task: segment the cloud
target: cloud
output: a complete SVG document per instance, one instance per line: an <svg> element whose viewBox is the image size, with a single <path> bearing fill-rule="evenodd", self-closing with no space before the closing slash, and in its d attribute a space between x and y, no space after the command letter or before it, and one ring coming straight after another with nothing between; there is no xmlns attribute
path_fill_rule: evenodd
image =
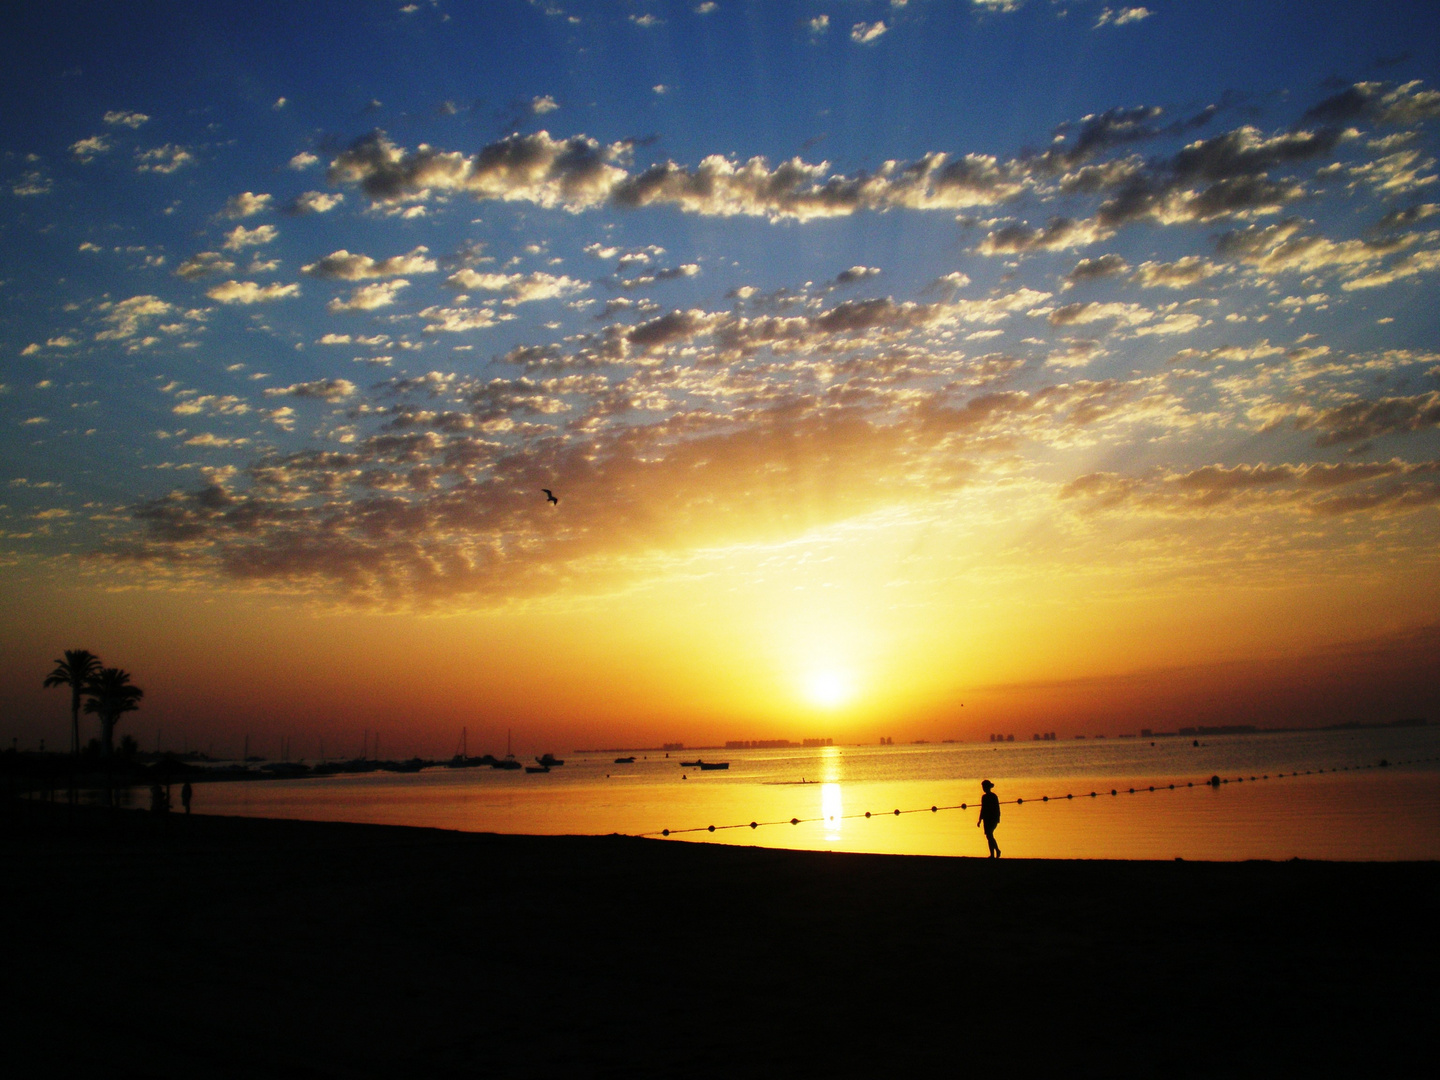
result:
<svg viewBox="0 0 1440 1080"><path fill-rule="evenodd" d="M1380 82L1359 82L1329 97L1306 112L1301 122L1317 122L1328 125L1339 125L1362 120L1383 125L1413 125L1440 115L1440 92L1423 88L1423 84L1417 80L1398 86Z"/></svg>
<svg viewBox="0 0 1440 1080"><path fill-rule="evenodd" d="M131 129L137 129L151 118L145 114L134 111L114 110L105 112L103 119L107 125L127 127Z"/></svg>
<svg viewBox="0 0 1440 1080"><path fill-rule="evenodd" d="M309 382L296 383L282 388L270 388L263 391L267 397L276 397L285 396L332 401L339 401L351 396L356 392L356 384L344 379L326 379Z"/></svg>
<svg viewBox="0 0 1440 1080"><path fill-rule="evenodd" d="M247 445L251 441L246 438L227 438L208 433L201 433L184 440L182 445L210 448L229 448Z"/></svg>
<svg viewBox="0 0 1440 1080"><path fill-rule="evenodd" d="M12 194L18 197L32 197L48 194L52 189L52 180L39 169L25 171L11 186Z"/></svg>
<svg viewBox="0 0 1440 1080"><path fill-rule="evenodd" d="M300 289L298 283L283 285L277 283L261 286L257 282L229 280L208 290L206 296L221 303L248 305L276 300L299 295Z"/></svg>
<svg viewBox="0 0 1440 1080"><path fill-rule="evenodd" d="M1401 279L1424 273L1440 270L1440 250L1431 249L1414 253L1397 260L1385 269L1344 282L1341 287L1344 291L1349 291L1379 287Z"/></svg>
<svg viewBox="0 0 1440 1080"><path fill-rule="evenodd" d="M952 209L995 204L1017 196L1030 184L1028 166L1002 164L987 154L956 157L937 152L911 162L886 161L872 173L850 177L832 175L826 163L808 164L797 157L772 168L763 157L741 163L713 154L692 168L665 161L632 175L617 163L627 159L631 146L623 142L604 146L584 135L556 141L543 131L530 135L512 135L470 156L423 147L412 152L397 147L380 131L358 140L330 164L331 182L356 185L381 204L430 198L435 192L464 191L479 199L521 201L578 211L608 203L627 208L672 204L686 212L712 216L743 215L802 219L847 215L862 209Z"/></svg>
<svg viewBox="0 0 1440 1080"><path fill-rule="evenodd" d="M538 272L527 274L481 273L469 268L465 268L447 277L446 284L459 290L498 292L507 293L508 299L504 302L511 305L533 301L563 297L588 290L589 284L567 277Z"/></svg>
<svg viewBox="0 0 1440 1080"><path fill-rule="evenodd" d="M353 254L344 249L336 251L311 264L302 267L302 272L320 278L353 281L376 278L429 273L437 271L437 263L428 257L428 247L418 246L408 253L378 260L360 253Z"/></svg>
<svg viewBox="0 0 1440 1080"><path fill-rule="evenodd" d="M1333 517L1364 512L1379 514L1404 513L1440 503L1440 462L1409 462L1393 459L1385 462L1207 465L1179 472L1159 471L1139 477L1107 472L1084 474L1060 488L1059 499L1081 501L1090 512L1124 507L1170 515L1209 515L1226 508L1239 512L1271 511Z"/></svg>
<svg viewBox="0 0 1440 1080"><path fill-rule="evenodd" d="M332 313L373 310L393 304L399 292L409 286L409 281L403 277L383 282L377 282L354 289L347 299L334 298L329 303L326 308Z"/></svg>
<svg viewBox="0 0 1440 1080"><path fill-rule="evenodd" d="M989 233L976 248L978 252L986 255L1017 254L1035 251L1059 250L1086 245L1107 238L1111 232L1092 221L1078 221L1063 217L1055 217L1042 230L1018 223L1006 225Z"/></svg>
<svg viewBox="0 0 1440 1080"><path fill-rule="evenodd" d="M1113 302L1105 303L1089 301L1072 303L1055 309L1048 314L1048 321L1054 326L1082 325L1100 321L1115 321L1126 326L1137 326L1153 318L1155 313L1137 304L1125 302Z"/></svg>
<svg viewBox="0 0 1440 1080"><path fill-rule="evenodd" d="M222 212L223 216L232 219L241 219L270 209L272 198L269 194L257 194L247 191L240 194L232 196L228 199Z"/></svg>
<svg viewBox="0 0 1440 1080"><path fill-rule="evenodd" d="M247 247L264 245L273 242L279 235L277 228L268 224L249 229L243 226L237 226L225 234L224 250L239 251Z"/></svg>
<svg viewBox="0 0 1440 1080"><path fill-rule="evenodd" d="M886 33L888 29L883 20L878 20L873 23L856 22L851 28L850 39L857 44L870 44Z"/></svg>
<svg viewBox="0 0 1440 1080"><path fill-rule="evenodd" d="M558 110L560 106L551 95L533 97L529 105L530 112L535 115L543 115Z"/></svg>
<svg viewBox="0 0 1440 1080"><path fill-rule="evenodd" d="M1130 268L1124 258L1116 254L1107 254L1098 257L1081 259L1069 273L1065 276L1065 280L1071 283L1080 283L1125 274Z"/></svg>
<svg viewBox="0 0 1440 1080"><path fill-rule="evenodd" d="M108 152L111 148L110 144L105 136L101 135L78 140L70 146L71 155L82 163L87 163L95 156Z"/></svg>
<svg viewBox="0 0 1440 1080"><path fill-rule="evenodd" d="M218 252L207 251L198 253L182 262L173 273L184 280L192 280L214 273L229 273L235 269L235 263Z"/></svg>
<svg viewBox="0 0 1440 1080"><path fill-rule="evenodd" d="M695 276L700 273L699 264L687 263L679 266L660 268L644 272L632 278L615 280L615 284L628 291L649 286L659 282L681 279Z"/></svg>
<svg viewBox="0 0 1440 1080"><path fill-rule="evenodd" d="M1106 7L1101 12L1093 28L1098 29L1105 26L1119 26L1139 22L1149 17L1154 13L1143 7L1127 7L1116 10Z"/></svg>
<svg viewBox="0 0 1440 1080"><path fill-rule="evenodd" d="M331 193L316 191L307 191L295 197L287 207L287 211L292 214L325 213L333 209L344 201L344 194L337 192Z"/></svg>
<svg viewBox="0 0 1440 1080"><path fill-rule="evenodd" d="M531 135L516 134L489 145L471 157L424 147L409 153L394 145L382 131L356 141L330 164L329 177L335 183L359 185L372 199L383 202L409 197L423 198L431 189L467 191L479 198L528 201L541 205L580 209L602 203L613 185L624 176L624 171L608 163L608 159L623 155L625 147L619 143L607 148L584 136L554 141L545 130Z"/></svg>
<svg viewBox="0 0 1440 1080"><path fill-rule="evenodd" d="M442 307L437 305L422 309L419 313L420 317L427 320L422 331L427 334L458 333L495 326L497 321L496 312L487 308Z"/></svg>
<svg viewBox="0 0 1440 1080"><path fill-rule="evenodd" d="M1440 391L1432 391L1426 394L1386 397L1375 400L1357 399L1299 420L1296 425L1300 430L1316 429L1320 432L1315 442L1322 447L1365 441L1389 435L1413 433L1440 426Z"/></svg>
<svg viewBox="0 0 1440 1080"><path fill-rule="evenodd" d="M828 32L830 24L829 14L820 14L808 20L806 24L808 30L812 36L817 36L822 35Z"/></svg>
<svg viewBox="0 0 1440 1080"><path fill-rule="evenodd" d="M1302 235L1303 223L1296 218L1268 226L1253 226L1224 233L1216 241L1216 251L1221 257L1248 265L1266 274L1281 273L1312 273L1333 267L1355 272L1413 243L1413 234L1366 240L1331 241L1325 237Z"/></svg>
<svg viewBox="0 0 1440 1080"><path fill-rule="evenodd" d="M878 268L867 267L862 265L855 265L839 273L836 277L835 281L837 285L845 285L855 283L879 275L882 271ZM964 283L968 285L968 277Z"/></svg>
<svg viewBox="0 0 1440 1080"><path fill-rule="evenodd" d="M313 153L308 151L301 151L293 156L288 163L288 167L297 171L302 171L319 163L319 157Z"/></svg>
<svg viewBox="0 0 1440 1080"><path fill-rule="evenodd" d="M137 171L145 173L171 174L186 165L194 163L194 157L188 149L172 144L167 144L148 150L141 150L136 152Z"/></svg>
<svg viewBox="0 0 1440 1080"><path fill-rule="evenodd" d="M1170 263L1145 262L1137 270L1132 280L1142 287L1166 287L1174 289L1185 289L1197 284L1207 278L1221 272L1221 268L1198 256L1187 256Z"/></svg>
<svg viewBox="0 0 1440 1080"><path fill-rule="evenodd" d="M172 314L176 310L171 304L155 296L146 294L134 296L122 301L101 303L97 308L109 328L94 335L96 341L116 341L130 338L137 334L146 322L158 317Z"/></svg>

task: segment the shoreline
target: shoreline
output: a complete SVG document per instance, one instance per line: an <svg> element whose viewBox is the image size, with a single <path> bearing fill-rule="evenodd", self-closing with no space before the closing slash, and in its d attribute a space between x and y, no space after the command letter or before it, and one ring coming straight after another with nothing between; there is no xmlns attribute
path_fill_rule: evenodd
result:
<svg viewBox="0 0 1440 1080"><path fill-rule="evenodd" d="M408 827L51 807L20 822L11 803L0 845L13 882L2 903L24 992L10 1019L14 1035L43 1046L60 1072L99 1068L149 1076L390 1075L544 1076L931 1075L963 1065L1027 1072L1061 1068L1078 1075L1319 1073L1402 1060L1425 1049L1437 999L1428 956L1440 891L1440 863L1074 861L825 853L608 836L522 836ZM76 1006L76 988L105 1007Z"/></svg>

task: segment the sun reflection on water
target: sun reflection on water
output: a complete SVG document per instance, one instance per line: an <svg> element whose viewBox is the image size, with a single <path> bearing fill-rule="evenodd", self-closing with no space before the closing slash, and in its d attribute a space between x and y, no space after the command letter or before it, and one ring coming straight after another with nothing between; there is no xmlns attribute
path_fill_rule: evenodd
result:
<svg viewBox="0 0 1440 1080"><path fill-rule="evenodd" d="M821 815L824 820L824 834L827 841L839 840L843 815L841 789L839 783L827 782L822 785L821 798Z"/></svg>

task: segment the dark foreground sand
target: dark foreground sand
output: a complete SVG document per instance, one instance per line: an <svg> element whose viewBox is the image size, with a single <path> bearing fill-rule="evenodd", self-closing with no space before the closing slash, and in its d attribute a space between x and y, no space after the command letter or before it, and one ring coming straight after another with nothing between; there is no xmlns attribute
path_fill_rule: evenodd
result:
<svg viewBox="0 0 1440 1080"><path fill-rule="evenodd" d="M7 806L0 841L6 958L5 1057L56 1077L782 1076L1179 1076L1403 1074L1434 1058L1440 864L1078 862L835 855L627 839L516 837L335 824L94 812Z"/></svg>

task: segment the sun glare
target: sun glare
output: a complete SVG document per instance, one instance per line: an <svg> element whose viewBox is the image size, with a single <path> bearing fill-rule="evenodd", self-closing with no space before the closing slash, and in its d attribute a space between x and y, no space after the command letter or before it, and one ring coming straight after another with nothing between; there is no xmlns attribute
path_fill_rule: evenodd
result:
<svg viewBox="0 0 1440 1080"><path fill-rule="evenodd" d="M846 673L832 669L811 672L807 679L806 696L811 703L823 708L832 709L842 706L850 701L854 695L853 681Z"/></svg>

